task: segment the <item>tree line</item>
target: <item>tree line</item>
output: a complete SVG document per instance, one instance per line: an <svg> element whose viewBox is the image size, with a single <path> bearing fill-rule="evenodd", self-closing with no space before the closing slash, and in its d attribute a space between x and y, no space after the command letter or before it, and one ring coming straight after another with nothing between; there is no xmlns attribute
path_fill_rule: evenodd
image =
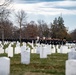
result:
<svg viewBox="0 0 76 75"><path fill-rule="evenodd" d="M44 20L38 20L37 23L34 21L26 22L27 17L27 13L26 13L22 10L17 12L16 14L15 12L15 18L18 25L19 26L14 26L14 23L10 20L9 19L11 13L12 12L5 8L10 4L10 2L11 1L7 0L8 2L6 3L2 3L4 4L0 5L0 39L20 39L21 42L21 39L32 39L30 38L34 39L38 37L43 38L43 37L47 38L58 39L63 39L65 38L67 40L76 40L75 36L76 38L76 29L74 30L70 33L68 31L67 27L65 27L64 21L62 16L56 17L53 21L53 22L48 25Z"/></svg>

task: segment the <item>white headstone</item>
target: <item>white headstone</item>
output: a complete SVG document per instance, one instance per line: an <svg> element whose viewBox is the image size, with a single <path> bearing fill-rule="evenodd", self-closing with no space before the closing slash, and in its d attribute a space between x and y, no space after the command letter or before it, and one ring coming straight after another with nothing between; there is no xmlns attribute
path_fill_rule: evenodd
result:
<svg viewBox="0 0 76 75"><path fill-rule="evenodd" d="M26 46L26 43L25 42L21 43L24 45L22 46Z"/></svg>
<svg viewBox="0 0 76 75"><path fill-rule="evenodd" d="M47 48L42 46L41 45L40 54L40 58L47 58Z"/></svg>
<svg viewBox="0 0 76 75"><path fill-rule="evenodd" d="M3 54L4 52L4 50L1 46L0 48L0 54Z"/></svg>
<svg viewBox="0 0 76 75"><path fill-rule="evenodd" d="M4 45L0 44L0 54L3 54L4 52L3 46Z"/></svg>
<svg viewBox="0 0 76 75"><path fill-rule="evenodd" d="M76 61L76 51L72 51L68 53L68 59L75 59Z"/></svg>
<svg viewBox="0 0 76 75"><path fill-rule="evenodd" d="M21 46L21 52L27 51L26 50L26 46Z"/></svg>
<svg viewBox="0 0 76 75"><path fill-rule="evenodd" d="M51 53L56 53L55 46L53 45L51 45Z"/></svg>
<svg viewBox="0 0 76 75"><path fill-rule="evenodd" d="M10 75L10 59L6 57L0 57L0 75Z"/></svg>
<svg viewBox="0 0 76 75"><path fill-rule="evenodd" d="M66 68L65 75L76 75L76 60L67 60L66 63Z"/></svg>
<svg viewBox="0 0 76 75"><path fill-rule="evenodd" d="M39 54L40 54L41 47L39 46L37 47L36 48L36 53Z"/></svg>
<svg viewBox="0 0 76 75"><path fill-rule="evenodd" d="M52 54L51 53L51 45L46 45L46 50L48 55Z"/></svg>
<svg viewBox="0 0 76 75"><path fill-rule="evenodd" d="M7 49L8 53L8 57L13 57L13 47L9 46Z"/></svg>
<svg viewBox="0 0 76 75"><path fill-rule="evenodd" d="M18 44L15 48L15 54L17 54L21 53L21 49L19 44L19 47Z"/></svg>
<svg viewBox="0 0 76 75"><path fill-rule="evenodd" d="M65 54L71 51L70 50L69 48L68 50L68 46L64 45L63 44L60 48L60 53L64 53Z"/></svg>
<svg viewBox="0 0 76 75"><path fill-rule="evenodd" d="M57 52L58 53L60 53L60 45L58 45L56 46Z"/></svg>
<svg viewBox="0 0 76 75"><path fill-rule="evenodd" d="M20 42L17 41L17 42L16 46L20 46Z"/></svg>
<svg viewBox="0 0 76 75"><path fill-rule="evenodd" d="M26 48L25 50L25 48L21 48L21 63L24 64L29 64L30 62L30 48Z"/></svg>
<svg viewBox="0 0 76 75"><path fill-rule="evenodd" d="M75 50L74 46L72 49L71 47L71 51L75 51Z"/></svg>
<svg viewBox="0 0 76 75"><path fill-rule="evenodd" d="M36 47L33 47L33 49L31 49L31 53L36 53Z"/></svg>

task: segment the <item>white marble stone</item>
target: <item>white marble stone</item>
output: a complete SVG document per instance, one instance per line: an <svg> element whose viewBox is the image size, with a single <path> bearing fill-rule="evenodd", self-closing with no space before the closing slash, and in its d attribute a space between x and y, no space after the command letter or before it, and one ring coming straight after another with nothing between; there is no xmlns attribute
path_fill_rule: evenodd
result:
<svg viewBox="0 0 76 75"><path fill-rule="evenodd" d="M76 75L76 60L67 60L66 63L65 75Z"/></svg>
<svg viewBox="0 0 76 75"><path fill-rule="evenodd" d="M9 43L10 42L6 41L5 40L4 45Z"/></svg>
<svg viewBox="0 0 76 75"><path fill-rule="evenodd" d="M68 59L75 59L76 61L76 51L72 51L68 53Z"/></svg>
<svg viewBox="0 0 76 75"><path fill-rule="evenodd" d="M36 47L33 47L33 49L31 49L31 53L36 53Z"/></svg>
<svg viewBox="0 0 76 75"><path fill-rule="evenodd" d="M20 50L21 48L21 52L27 51L26 50L27 47L26 46L21 46Z"/></svg>
<svg viewBox="0 0 76 75"><path fill-rule="evenodd" d="M40 48L40 58L47 58L47 48L42 46Z"/></svg>
<svg viewBox="0 0 76 75"><path fill-rule="evenodd" d="M3 46L4 45L0 44L0 48L3 48Z"/></svg>
<svg viewBox="0 0 76 75"><path fill-rule="evenodd" d="M0 48L0 54L3 54L4 52L4 50L1 46Z"/></svg>
<svg viewBox="0 0 76 75"><path fill-rule="evenodd" d="M46 45L46 50L48 55L52 54L51 53L51 45Z"/></svg>
<svg viewBox="0 0 76 75"><path fill-rule="evenodd" d="M22 46L26 46L26 43L25 42L21 43L24 45Z"/></svg>
<svg viewBox="0 0 76 75"><path fill-rule="evenodd" d="M0 75L10 75L10 59L6 57L0 57Z"/></svg>
<svg viewBox="0 0 76 75"><path fill-rule="evenodd" d="M36 53L39 54L40 54L41 47L39 46L37 47L36 48Z"/></svg>
<svg viewBox="0 0 76 75"><path fill-rule="evenodd" d="M72 49L71 47L71 51L75 51L75 50L74 46Z"/></svg>
<svg viewBox="0 0 76 75"><path fill-rule="evenodd" d="M60 47L60 53L64 53L65 54L71 51L72 50L67 47L69 46L63 45Z"/></svg>
<svg viewBox="0 0 76 75"><path fill-rule="evenodd" d="M21 48L21 63L24 64L30 64L30 48L26 48L26 50L23 48ZM24 50L23 51L23 49L24 49Z"/></svg>
<svg viewBox="0 0 76 75"><path fill-rule="evenodd" d="M17 44L15 48L15 54L17 54L21 53L21 48L19 44Z"/></svg>
<svg viewBox="0 0 76 75"><path fill-rule="evenodd" d="M60 47L59 46L61 45L57 45L56 48L57 49L57 53L60 53Z"/></svg>
<svg viewBox="0 0 76 75"><path fill-rule="evenodd" d="M8 53L8 57L13 57L13 47L9 46L7 49Z"/></svg>
<svg viewBox="0 0 76 75"><path fill-rule="evenodd" d="M51 53L56 53L55 46L53 45L51 45Z"/></svg>
<svg viewBox="0 0 76 75"><path fill-rule="evenodd" d="M16 46L20 46L20 42L17 41Z"/></svg>

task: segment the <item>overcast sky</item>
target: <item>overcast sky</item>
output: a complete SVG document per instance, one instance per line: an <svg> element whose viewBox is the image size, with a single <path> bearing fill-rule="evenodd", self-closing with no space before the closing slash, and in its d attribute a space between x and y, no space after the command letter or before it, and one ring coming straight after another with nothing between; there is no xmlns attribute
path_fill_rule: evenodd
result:
<svg viewBox="0 0 76 75"><path fill-rule="evenodd" d="M61 15L61 13L64 20L64 23L65 25L69 30L70 31L74 29L76 29L76 0L14 0L13 3L14 3L13 7L16 11L20 10L24 10L27 14L28 15L28 19L26 20L31 21L32 20L36 21L40 19L43 20L49 24L56 18L54 17L57 17Z"/></svg>

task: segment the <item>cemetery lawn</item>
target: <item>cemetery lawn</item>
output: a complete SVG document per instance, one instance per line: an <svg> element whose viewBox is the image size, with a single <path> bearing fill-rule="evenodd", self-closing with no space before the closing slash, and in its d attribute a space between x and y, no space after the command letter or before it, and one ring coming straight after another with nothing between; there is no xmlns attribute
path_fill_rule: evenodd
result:
<svg viewBox="0 0 76 75"><path fill-rule="evenodd" d="M11 71L10 69L10 75L65 75L65 62L68 58L67 59L68 55L66 54L60 54L56 53L54 54L48 55L48 58L44 59L40 59L39 54L31 54L31 58L30 63L29 65L21 64L20 60L21 62L21 55L20 54L16 55L15 54L13 58L10 58L10 63L11 63L10 67ZM0 54L0 58L2 56L8 56L6 54L2 55L4 54Z"/></svg>

